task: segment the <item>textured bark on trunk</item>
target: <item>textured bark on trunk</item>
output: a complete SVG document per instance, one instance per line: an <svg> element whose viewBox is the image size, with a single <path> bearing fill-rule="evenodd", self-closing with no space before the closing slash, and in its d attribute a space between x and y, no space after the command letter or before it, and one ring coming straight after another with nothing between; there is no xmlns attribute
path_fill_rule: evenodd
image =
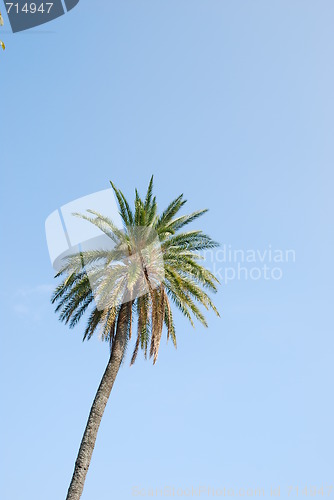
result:
<svg viewBox="0 0 334 500"><path fill-rule="evenodd" d="M128 317L129 313L129 304L123 304L120 309L116 333L110 357L105 371L95 397L89 416L76 461L74 471L67 495L66 500L79 500L82 494L85 480L88 470L93 452L100 423L122 360L126 343Z"/></svg>

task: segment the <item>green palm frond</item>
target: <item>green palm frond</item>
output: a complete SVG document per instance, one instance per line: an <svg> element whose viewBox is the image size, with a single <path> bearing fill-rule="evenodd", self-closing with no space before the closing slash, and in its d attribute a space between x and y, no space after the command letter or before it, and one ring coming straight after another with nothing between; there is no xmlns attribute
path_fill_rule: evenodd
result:
<svg viewBox="0 0 334 500"><path fill-rule="evenodd" d="M1 12L0 13L0 26L3 26L4 24L3 18ZM0 40L0 45L3 50L5 50L5 46L4 42Z"/></svg>
<svg viewBox="0 0 334 500"><path fill-rule="evenodd" d="M168 225L186 202L186 200L183 200L183 194L182 194L171 202L159 218L156 225L156 229L159 235L165 236L172 231L168 230Z"/></svg>

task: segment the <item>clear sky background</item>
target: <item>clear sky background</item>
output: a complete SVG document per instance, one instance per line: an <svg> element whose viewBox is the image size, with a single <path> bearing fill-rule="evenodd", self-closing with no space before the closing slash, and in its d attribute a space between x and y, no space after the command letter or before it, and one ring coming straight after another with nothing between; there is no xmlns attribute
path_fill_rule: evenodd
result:
<svg viewBox="0 0 334 500"><path fill-rule="evenodd" d="M194 487L263 488L268 498L272 487L281 487L281 498L288 498L288 487L334 486L333 379L333 261L334 5L332 1L132 0L118 1L82 0L72 12L39 29L14 35L3 29L6 52L0 54L1 142L1 221L2 231L1 344L2 436L1 497L5 500L57 500L65 498L89 410L108 358L108 347L95 339L82 344L83 323L73 331L59 323L49 300L54 282L45 239L44 222L49 213L69 201L108 187L110 178L132 199L135 185L143 192L153 172L160 209L182 191L189 201L188 210L207 207L211 210L198 224L222 244L243 249L294 249L297 261L282 264L282 280L236 280L222 286L216 300L222 319L209 315L209 329L193 328L177 315L178 351L164 341L155 367L141 358L129 369L129 357L120 372L104 416L82 498L88 500L132 499L132 488Z"/></svg>

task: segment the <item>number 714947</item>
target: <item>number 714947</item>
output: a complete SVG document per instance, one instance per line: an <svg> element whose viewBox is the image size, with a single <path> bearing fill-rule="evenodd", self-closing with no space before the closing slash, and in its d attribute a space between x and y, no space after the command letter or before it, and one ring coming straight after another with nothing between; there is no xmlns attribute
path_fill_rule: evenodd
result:
<svg viewBox="0 0 334 500"><path fill-rule="evenodd" d="M54 4L52 3L47 2L37 3L39 4L33 3L26 3L20 7L19 3L10 3L6 2L7 13L9 14L11 11L16 13L19 14L19 13L34 14L40 13L41 14L50 14L51 11Z"/></svg>

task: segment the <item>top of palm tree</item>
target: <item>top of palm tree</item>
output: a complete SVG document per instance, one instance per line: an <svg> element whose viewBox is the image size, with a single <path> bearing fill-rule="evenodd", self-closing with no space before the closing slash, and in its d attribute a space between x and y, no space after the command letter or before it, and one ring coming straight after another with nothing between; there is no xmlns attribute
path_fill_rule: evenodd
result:
<svg viewBox="0 0 334 500"><path fill-rule="evenodd" d="M165 324L168 340L170 336L176 348L176 338L171 303L175 305L194 327L194 318L207 327L206 319L200 307L213 310L219 317L219 314L206 291L216 293L218 281L214 275L201 264L201 252L219 245L200 230L183 231L183 228L207 212L206 208L187 215L178 215L185 202L182 194L173 200L162 213L158 214L156 198L153 194L153 175L144 200L135 189L134 209L131 208L123 193L111 182L112 187L116 196L123 225L122 230L117 227L112 220L102 214L89 210L84 214L74 214L97 226L113 242L113 247L83 251L66 258L63 266L56 276L63 278L52 295L52 303L57 303L56 311L60 319L72 328L76 325L87 310L91 308L83 338L89 340L96 331L100 331L101 338L112 346L117 326L118 315L125 302L128 308L128 341L131 337L135 317L137 322L137 336L131 364L135 361L139 348L143 349L145 357L149 354L156 363L162 332Z"/></svg>

